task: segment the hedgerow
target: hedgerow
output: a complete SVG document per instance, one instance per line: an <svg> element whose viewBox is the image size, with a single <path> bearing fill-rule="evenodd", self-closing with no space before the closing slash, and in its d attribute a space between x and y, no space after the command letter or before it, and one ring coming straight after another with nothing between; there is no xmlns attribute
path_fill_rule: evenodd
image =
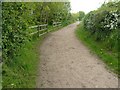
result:
<svg viewBox="0 0 120 90"><path fill-rule="evenodd" d="M50 25L54 21L58 22L59 21L63 22L65 20L69 21L70 17L70 6L69 2L53 2L55 3L47 2L48 3L42 2L37 3L31 2L3 2L2 5L2 28L3 28L2 32L2 36L3 46L2 44L3 52L3 59L5 63L9 63L18 53L17 53L20 49L25 43L30 41L31 39L30 35L29 34L31 30L28 28L33 25L46 24Z"/></svg>
<svg viewBox="0 0 120 90"><path fill-rule="evenodd" d="M2 3L2 18L3 16L2 25L2 39L3 43L2 41L3 45L2 47L3 49L3 59L6 60L11 60L9 59L14 57L12 56L15 56L17 52L25 42L29 40L28 35L28 31L27 33L28 28L28 24L27 20L25 20L28 14L27 9L27 7L22 3ZM8 62L9 64L9 61L5 61L3 62Z"/></svg>
<svg viewBox="0 0 120 90"><path fill-rule="evenodd" d="M98 10L92 11L85 16L84 21L84 25L87 31L89 31L92 37L94 37L96 41L97 41L105 42L106 44L106 48L107 46L109 50L113 50L117 51L118 49L118 42L119 36L118 38L118 33L120 33L120 6L119 8L120 2L110 2L106 4L103 4Z"/></svg>

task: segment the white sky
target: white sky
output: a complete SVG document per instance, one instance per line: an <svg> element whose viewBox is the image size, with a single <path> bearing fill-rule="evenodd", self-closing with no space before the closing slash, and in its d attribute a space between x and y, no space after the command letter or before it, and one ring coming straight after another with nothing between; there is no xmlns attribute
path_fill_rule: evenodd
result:
<svg viewBox="0 0 120 90"><path fill-rule="evenodd" d="M89 13L88 12L96 9L101 6L104 2L104 1L108 1L106 0L70 0L71 4L71 10L72 8L71 12L74 13L81 11L84 11L85 13Z"/></svg>

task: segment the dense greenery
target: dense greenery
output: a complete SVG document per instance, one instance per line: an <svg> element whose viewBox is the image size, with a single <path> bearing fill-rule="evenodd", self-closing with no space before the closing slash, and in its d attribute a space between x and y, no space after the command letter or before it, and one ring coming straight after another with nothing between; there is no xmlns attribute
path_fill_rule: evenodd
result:
<svg viewBox="0 0 120 90"><path fill-rule="evenodd" d="M16 51L20 50L21 46L30 40L29 34L30 28L29 30L29 26L33 25L44 24L46 23L51 24L55 21L56 22L60 21L62 22L66 20L67 22L69 18L70 20L70 5L68 1L68 3L60 2L51 3L51 2L46 3L42 2L36 3L30 3L20 2L22 3L16 2L12 3L8 2L9 3L6 2L2 3L2 7L3 21L2 19L3 26L2 24L3 30L2 32L3 36L3 56L4 60L10 60L10 58L12 58L17 55L16 52ZM10 63L7 61L3 61L8 63Z"/></svg>
<svg viewBox="0 0 120 90"><path fill-rule="evenodd" d="M48 30L50 26L51 27L54 28L51 26L53 22L60 22L63 24L61 25L66 25L72 22L71 20L72 16L70 12L70 3L68 2L3 2L2 5L2 28L2 38L3 44L2 42L3 54L3 71L2 69L3 75L3 87L35 87L35 82L36 72L38 71L35 71L37 67L38 61L36 60L39 60L38 56L36 52L36 44L39 43L37 40L42 41L32 36L30 36L30 32L34 30L29 28L31 26L42 24L48 24Z"/></svg>
<svg viewBox="0 0 120 90"><path fill-rule="evenodd" d="M79 13L72 13L72 19L75 21L79 20Z"/></svg>
<svg viewBox="0 0 120 90"><path fill-rule="evenodd" d="M89 48L91 51L91 53L97 54L98 57L102 59L100 60L104 60L102 61L105 62L107 66L105 67L108 68L112 71L118 74L119 73L118 70L118 65L119 61L118 63L118 58L116 54L117 54L116 52L115 54L107 51L105 47L104 43L98 42L95 41L94 37L90 36L91 35L90 32L87 31L84 27L84 25L82 21L80 25L79 24L77 31L76 29L76 34L79 39L82 40L83 43L88 47L89 47Z"/></svg>
<svg viewBox="0 0 120 90"><path fill-rule="evenodd" d="M2 22L0 22L0 45L1 47L1 42L2 30ZM2 3L0 3L0 21L2 21Z"/></svg>
<svg viewBox="0 0 120 90"><path fill-rule="evenodd" d="M83 11L79 11L79 19L80 21L84 18L85 14Z"/></svg>
<svg viewBox="0 0 120 90"><path fill-rule="evenodd" d="M90 32L93 37L94 35L95 40L97 41L101 41L106 42L106 47L109 49L107 50L111 50L113 51L114 49L117 53L118 47L118 37L120 22L120 13L119 8L120 8L119 6L120 2L110 2L106 4L104 4L100 7L102 8L97 9L99 10L92 11L88 14L86 16L84 20L84 24L86 29Z"/></svg>
<svg viewBox="0 0 120 90"><path fill-rule="evenodd" d="M84 18L85 14L83 11L80 11L76 13L72 13L72 17L71 20L78 21L80 21Z"/></svg>
<svg viewBox="0 0 120 90"><path fill-rule="evenodd" d="M2 73L3 71L2 75L3 73L2 82L3 80L2 85L2 87L5 88L35 88L36 84L37 71L37 69L36 71L39 61L39 56L38 51L37 51L39 47L38 47L40 44L43 38L44 37L40 37L40 39L34 38L31 42L27 42L17 53L18 53L21 55L14 57L13 61L14 59L14 62L11 62L8 66L8 63L6 66L6 63L3 63L3 68Z"/></svg>
<svg viewBox="0 0 120 90"><path fill-rule="evenodd" d="M78 37L79 37L94 51L98 54L111 69L117 73L119 73L118 62L118 54L119 52L118 47L118 43L120 30L120 2L107 2L109 3L104 3L101 7L96 10L92 11L86 15L83 21L80 25L78 32L77 30Z"/></svg>

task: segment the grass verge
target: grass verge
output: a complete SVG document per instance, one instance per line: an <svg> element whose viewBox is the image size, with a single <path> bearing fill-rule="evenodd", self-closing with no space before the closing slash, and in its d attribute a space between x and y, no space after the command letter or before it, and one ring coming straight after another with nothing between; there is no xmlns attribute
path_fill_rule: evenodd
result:
<svg viewBox="0 0 120 90"><path fill-rule="evenodd" d="M101 57L101 60L105 63L106 63L107 68L109 68L109 69L117 74L120 74L118 68L118 55L114 55L113 53L109 53L105 47L105 46L104 42L96 42L92 36L90 36L89 32L85 30L83 23L81 21L81 24L77 26L79 27L77 28L75 34L76 32L76 35L78 38L80 40L90 49L92 53L96 54L100 59Z"/></svg>
<svg viewBox="0 0 120 90"><path fill-rule="evenodd" d="M36 71L38 64L39 60L38 45L40 44L44 37L43 36L39 38L40 39L35 38L25 44L18 53L19 53L19 56L15 57L9 65L7 65L3 63L3 68L2 73L3 71L3 76L2 78L3 82L2 84L3 88L34 88L36 84L35 80L37 75L37 71Z"/></svg>

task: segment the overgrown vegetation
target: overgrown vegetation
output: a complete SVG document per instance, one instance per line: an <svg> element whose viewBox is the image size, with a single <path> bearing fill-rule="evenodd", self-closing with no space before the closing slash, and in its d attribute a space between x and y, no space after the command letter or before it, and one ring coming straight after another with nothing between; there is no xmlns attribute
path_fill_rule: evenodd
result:
<svg viewBox="0 0 120 90"><path fill-rule="evenodd" d="M2 5L2 30L2 43L3 53L2 51L3 59L3 68L2 72L3 76L3 88L30 88L30 87L34 88L35 86L36 71L38 63L39 58L38 57L38 53L36 48L37 44L41 41L42 37L40 37L40 39L37 37L31 36L29 35L30 33L33 29L28 28L31 26L43 24L48 24L48 29L53 29L52 24L54 22L61 22L62 26L67 25L72 22L71 17L72 19L72 16L70 12L70 3L68 2L35 2L3 2Z"/></svg>
<svg viewBox="0 0 120 90"><path fill-rule="evenodd" d="M31 30L29 28L29 26L42 24L46 24L51 25L54 21L59 22L57 21L61 21L62 23L66 21L67 23L69 20L71 15L70 14L70 5L68 1L68 3L60 2L53 3L49 2L48 3L42 2L37 3L29 2L28 3L24 2L3 2L2 5L2 11L3 17L2 24L3 32L2 30L3 46L3 54L4 62L9 63L9 61L6 62L6 60L10 60L10 58L12 58L17 55L16 51L18 52L23 44L25 44L25 42L29 41L31 37L30 38L29 33Z"/></svg>
<svg viewBox="0 0 120 90"><path fill-rule="evenodd" d="M115 73L120 74L119 72L118 63L118 54L120 50L118 50L118 43L120 30L120 6L119 8L120 2L107 2L109 3L104 3L101 7L94 11L92 11L86 15L83 21L80 25L78 30L77 31L77 36L88 46L100 57L101 57L104 62L107 63L107 64Z"/></svg>
<svg viewBox="0 0 120 90"><path fill-rule="evenodd" d="M36 84L35 80L36 80L37 73L37 69L36 71L39 61L39 56L38 49L39 51L38 44L39 46L42 40L40 40L44 38L42 37L38 38L40 39L35 38L31 41L26 43L17 53L20 55L15 57L14 57L13 61L6 65L6 63L3 63L3 76L2 81L3 79L2 87L5 88L34 88Z"/></svg>
<svg viewBox="0 0 120 90"><path fill-rule="evenodd" d="M72 17L71 20L77 21L81 21L85 15L86 14L82 11L80 11L76 13L72 13Z"/></svg>
<svg viewBox="0 0 120 90"><path fill-rule="evenodd" d="M84 18L85 14L83 11L79 11L79 18L78 16L79 20L80 21Z"/></svg>

